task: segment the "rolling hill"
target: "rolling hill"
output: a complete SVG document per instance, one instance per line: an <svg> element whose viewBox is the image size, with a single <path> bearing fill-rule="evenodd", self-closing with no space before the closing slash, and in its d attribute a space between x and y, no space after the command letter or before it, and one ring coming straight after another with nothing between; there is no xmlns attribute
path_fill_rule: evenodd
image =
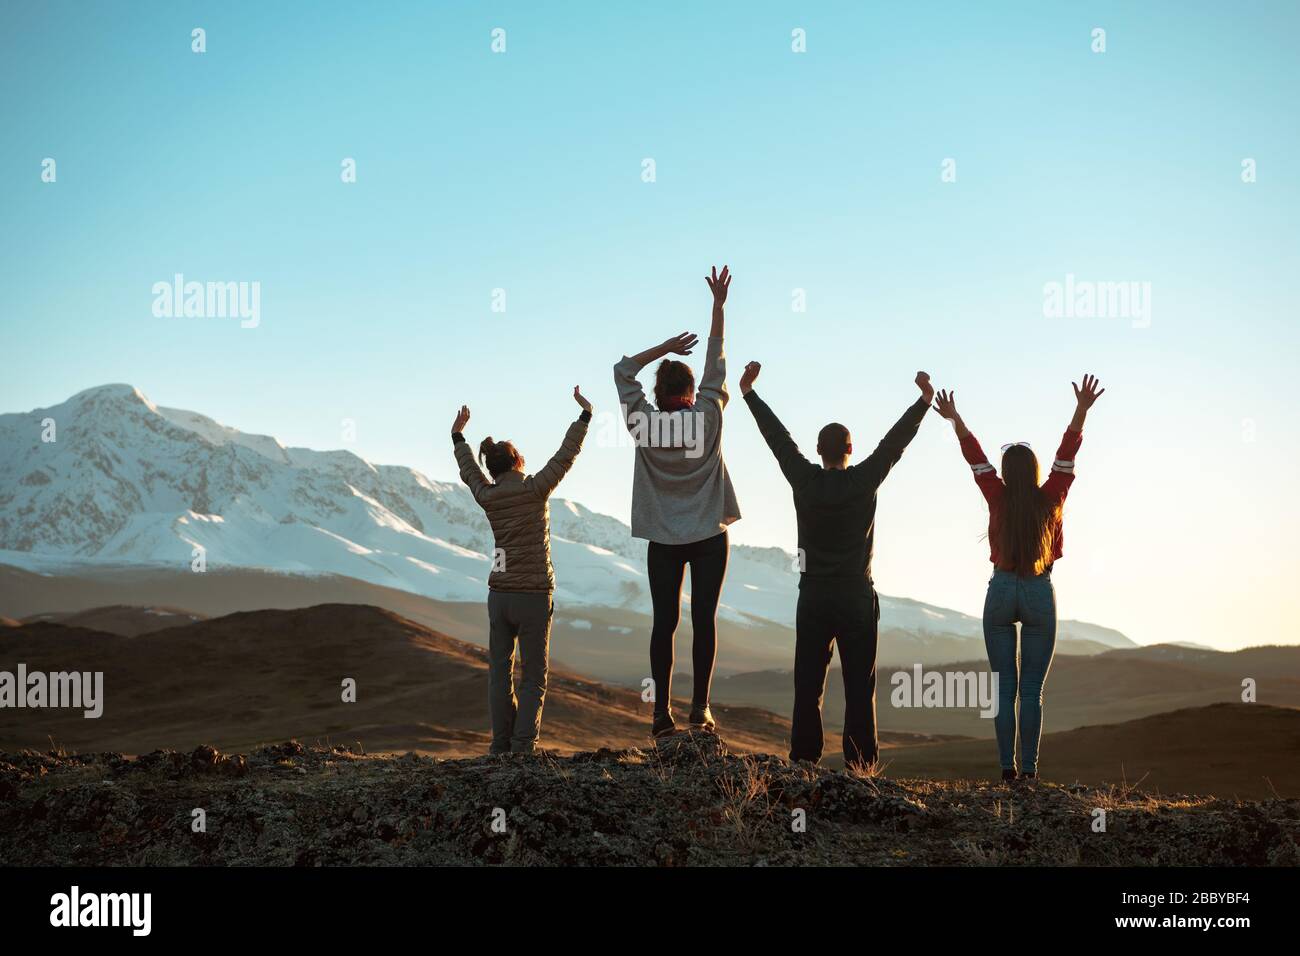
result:
<svg viewBox="0 0 1300 956"><path fill-rule="evenodd" d="M188 613L209 617L247 610L306 607L323 603L354 603L381 607L471 643L486 644L486 607L483 601L447 602L345 576L280 572L257 569L211 569L202 574L153 566L90 563L34 571L0 563L0 614L19 620L45 614L56 620L113 605L183 609ZM570 607L557 603L552 640L552 660L603 682L636 684L647 674L650 616L638 609L587 606ZM754 617L738 622L725 616L718 620L718 675L787 669L793 658L794 636L791 627ZM880 665L935 664L982 654L983 640L882 627L880 645ZM1107 648L1083 639L1060 644L1060 655L1099 653ZM678 641L689 641L691 630L688 614L679 626Z"/></svg>
<svg viewBox="0 0 1300 956"><path fill-rule="evenodd" d="M0 629L0 668L13 672L20 661L31 671L104 672L104 716L86 720L78 710L0 708L0 749L46 748L51 741L74 750L107 749L135 753L166 747L191 748L198 740L224 748L249 748L290 735L306 741L357 743L368 750L411 750L450 757L485 752L489 743L485 651L378 608L352 605L325 605L297 610L244 612L130 636L42 622ZM569 751L630 744L647 737L651 709L632 688L612 688L553 667L545 708L543 746ZM740 750L783 751L789 728L785 719L750 707L719 707L718 719L728 727L728 739ZM357 702L343 703L340 686L346 677L357 682Z"/></svg>
<svg viewBox="0 0 1300 956"><path fill-rule="evenodd" d="M40 616L118 633L133 633L187 616L215 617L246 609L301 608L327 603L355 603L382 607L433 630L481 645L486 638L484 605L470 602L442 602L348 578L297 575L251 570L211 571L203 574L128 567L101 569L89 576L45 575L0 566L0 591L7 603L0 608L10 619ZM1242 678L1256 679L1260 703L1300 707L1300 647L1276 646L1222 652L1160 644L1087 656L1058 654L1049 677L1046 717L1048 731L1129 720L1178 709L1240 700ZM645 675L648 616L601 608L557 609L550 652L554 666L610 684L637 687ZM725 619L719 623L719 655L714 700L789 715L792 701L792 633L777 625L740 626ZM891 706L891 678L914 645L889 631L881 634L878 710L880 728L895 733L992 737L992 723L970 710L898 708ZM825 713L828 730L838 731L844 706L839 669L832 668L827 685ZM946 665L943 670L983 672L988 665L982 656ZM146 612L148 608L173 610L179 618L170 619ZM677 688L686 687L687 669L679 667ZM689 638L689 625L679 635L679 649ZM135 607L103 608L118 601Z"/></svg>
<svg viewBox="0 0 1300 956"><path fill-rule="evenodd" d="M86 720L78 710L0 708L0 750L149 753L161 747L187 752L200 743L226 750L249 750L288 737L327 747L342 743L357 752L411 751L447 758L474 756L488 749L485 651L379 608L333 604L293 610L245 612L158 629L140 630L129 608L94 615L135 631L131 636L47 621L11 622L0 630L0 670L95 671L104 672L104 716ZM1041 767L1048 780L1094 786L1141 782L1147 789L1209 793L1226 798L1300 794L1300 710L1259 703L1200 706L1053 733L1050 714ZM608 686L553 667L544 718L542 746L563 753L648 746L649 705L641 702L637 687ZM889 729L890 711L882 699L882 755L887 776L987 780L998 774L993 741L933 731ZM737 752L782 755L788 748L789 723L784 714L724 702L715 707L724 739ZM838 733L829 728L825 764L840 764ZM1088 666L1106 659L1124 669L1123 651L1098 659L1078 658L1075 663ZM341 701L343 679L356 681L356 703Z"/></svg>
<svg viewBox="0 0 1300 956"><path fill-rule="evenodd" d="M1148 792L1211 794L1226 799L1300 798L1300 710L1257 704L1227 703L1163 713L1130 721L1045 734L1041 744L1039 768L1045 779L1064 783L1081 782L1090 786L1125 785ZM963 740L891 748L884 755L890 777L937 779L993 779L999 772L994 742Z"/></svg>
<svg viewBox="0 0 1300 956"><path fill-rule="evenodd" d="M1174 646L1159 646L1111 651L1093 656L1058 655L1054 661L1046 683L1044 718L1047 731L1067 730L1087 725L1119 723L1174 710L1241 701L1243 678L1256 680L1258 703L1281 707L1300 708L1300 646L1253 647L1233 652L1193 651ZM992 723L973 709L896 707L892 700L893 678L900 668L883 664L878 669L877 709L879 726L884 729L991 738L994 734ZM713 690L716 699L788 713L793 702L792 675L784 669L719 676ZM828 726L840 727L843 710L842 680L838 668L833 668L828 678L824 709ZM979 659L948 663L936 668L945 672L980 673L988 670L987 660Z"/></svg>

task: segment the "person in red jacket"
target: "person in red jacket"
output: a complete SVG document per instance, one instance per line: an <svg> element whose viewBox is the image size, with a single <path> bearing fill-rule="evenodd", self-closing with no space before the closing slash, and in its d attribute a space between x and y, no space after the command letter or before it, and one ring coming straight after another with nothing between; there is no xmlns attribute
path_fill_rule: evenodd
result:
<svg viewBox="0 0 1300 956"><path fill-rule="evenodd" d="M1042 724L1043 686L1053 658L1057 620L1051 568L1063 553L1062 508L1074 478L1074 460L1082 440L1082 431L1087 412L1102 393L1095 376L1085 374L1082 388L1075 383L1076 409L1057 450L1049 476L1041 485L1038 459L1026 442L1002 446L1001 478L956 410L955 393L940 390L935 400L939 414L953 423L965 458L988 504L990 559L994 568L988 587L983 615L983 628L990 664L998 678L998 707L994 720L1003 780L1018 780L1016 761L1017 701L1021 760L1019 778L1035 779ZM1018 655L1016 621L1021 624Z"/></svg>

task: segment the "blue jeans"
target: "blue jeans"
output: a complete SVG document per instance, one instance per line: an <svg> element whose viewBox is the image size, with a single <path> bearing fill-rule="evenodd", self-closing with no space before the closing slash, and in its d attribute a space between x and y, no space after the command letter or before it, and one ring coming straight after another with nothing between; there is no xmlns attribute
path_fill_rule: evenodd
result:
<svg viewBox="0 0 1300 956"><path fill-rule="evenodd" d="M1057 625L1054 591L1049 571L1036 576L1023 577L997 568L989 582L983 616L983 627L987 652L992 669L998 676L998 711L994 720L1000 760L1002 769L1015 769L1016 703L1018 698L1021 770L1026 773L1036 773L1042 722L1043 686L1053 658ZM1021 623L1018 661L1016 621Z"/></svg>

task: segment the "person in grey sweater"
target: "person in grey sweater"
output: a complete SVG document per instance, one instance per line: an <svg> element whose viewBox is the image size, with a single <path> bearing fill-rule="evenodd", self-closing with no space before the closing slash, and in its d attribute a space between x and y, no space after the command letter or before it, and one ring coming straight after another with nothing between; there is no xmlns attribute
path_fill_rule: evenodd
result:
<svg viewBox="0 0 1300 956"><path fill-rule="evenodd" d="M559 450L536 475L525 475L525 460L512 443L485 438L478 450L491 475L491 480L482 471L462 433L471 414L465 405L456 416L452 432L453 447L462 480L485 512L494 534L495 552L488 580L489 644L489 704L492 732L491 753L533 753L538 741L548 673L549 640L553 608L554 575L550 558L549 498L579 453L592 416L591 405L575 386L574 399L582 408L579 418L570 425ZM521 662L522 677L516 699L513 676L516 642Z"/></svg>
<svg viewBox="0 0 1300 956"><path fill-rule="evenodd" d="M690 565L694 686L689 722L698 729L714 730L715 722L708 704L716 653L716 614L729 553L727 526L741 517L735 493L722 456L722 419L729 396L725 385L724 308L731 278L728 266L719 274L715 267L706 279L713 295L712 321L698 393L693 372L686 363L665 358L669 354L690 355L699 337L686 332L633 356L624 356L613 369L624 421L636 445L630 533L648 540L647 569L653 609L650 656L654 701L653 736L662 736L676 730L670 702L675 632L680 617L681 591L686 565ZM637 377L644 366L661 359L656 370L653 405L646 397Z"/></svg>

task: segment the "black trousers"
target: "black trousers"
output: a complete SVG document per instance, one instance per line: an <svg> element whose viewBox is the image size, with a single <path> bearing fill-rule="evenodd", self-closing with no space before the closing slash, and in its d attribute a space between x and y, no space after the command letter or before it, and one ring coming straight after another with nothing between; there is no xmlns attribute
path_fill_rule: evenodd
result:
<svg viewBox="0 0 1300 956"><path fill-rule="evenodd" d="M823 751L822 703L834 642L838 647L845 692L843 751L846 763L874 764L878 757L875 697L879 602L871 582L833 583L815 582L805 578L799 594L796 619L795 700L792 720L790 760L819 761Z"/></svg>
<svg viewBox="0 0 1300 956"><path fill-rule="evenodd" d="M647 569L653 608L653 622L650 651L651 675L654 681L656 714L670 710L672 674L675 654L675 633L680 617L681 591L686 565L691 569L691 616L693 632L693 705L708 705L717 646L715 618L728 559L729 540L726 531L702 541L673 546L650 541L647 552Z"/></svg>

